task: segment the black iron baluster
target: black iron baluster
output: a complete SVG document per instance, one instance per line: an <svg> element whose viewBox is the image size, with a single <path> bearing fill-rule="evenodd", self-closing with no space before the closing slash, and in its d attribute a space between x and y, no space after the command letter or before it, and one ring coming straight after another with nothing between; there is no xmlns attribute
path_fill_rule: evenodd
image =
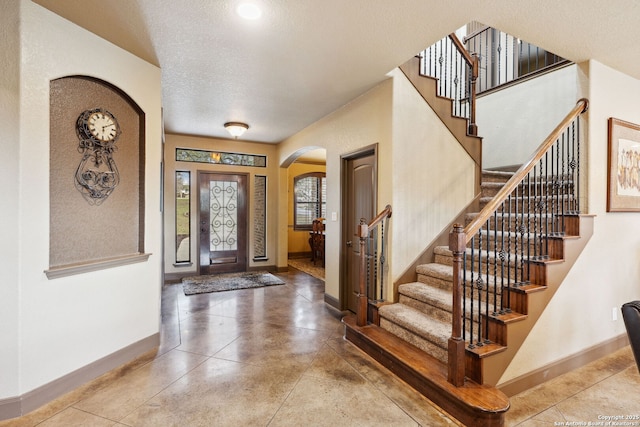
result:
<svg viewBox="0 0 640 427"><path fill-rule="evenodd" d="M499 256L501 264L501 275L500 284L501 288L500 297L501 295L499 313L504 315L504 300L505 278L505 259L506 261L505 252L505 233L504 220L501 223L501 238L500 251ZM506 203L504 200L501 205L501 214L503 217L506 209ZM498 220L496 215L496 217L496 223Z"/></svg>
<svg viewBox="0 0 640 427"><path fill-rule="evenodd" d="M545 178L544 193L543 197L544 205L545 223L544 238L545 245L544 250L544 254L545 258L548 258L549 252L549 222L553 216L549 214L549 194L550 190L549 185L549 170L548 151L545 155Z"/></svg>
<svg viewBox="0 0 640 427"><path fill-rule="evenodd" d="M554 235L556 234L556 225L557 205L558 201L557 196L557 176L555 168L556 164L555 149L557 142L550 148L551 160L551 171L550 175L551 185L551 200L552 204L551 211L551 229L550 233ZM549 233L547 239L547 241L549 237Z"/></svg>
<svg viewBox="0 0 640 427"><path fill-rule="evenodd" d="M466 250L462 255L462 310L461 314L462 318L462 338L463 342L466 342L467 317L466 313L467 299L466 294L467 296L467 271L466 267L467 263L467 255ZM471 241L473 246L473 238Z"/></svg>
<svg viewBox="0 0 640 427"><path fill-rule="evenodd" d="M475 236L471 239L471 243L470 264L471 265L470 272L470 280L469 284L470 296L470 312L469 326L470 334L469 343L469 348L475 348L474 339L473 340L474 334L474 298L475 276L474 272L475 264ZM463 295L463 300L466 299L466 294Z"/></svg>
<svg viewBox="0 0 640 427"><path fill-rule="evenodd" d="M381 234L380 269L380 300L384 300L384 278L385 274L384 273L385 253L385 242L386 238L384 230L385 226L385 222L388 221L388 215L384 221L380 223Z"/></svg>
<svg viewBox="0 0 640 427"><path fill-rule="evenodd" d="M493 295L494 299L493 304L493 314L494 316L498 314L497 292L498 288L498 274L497 270L498 266L499 254L497 249L498 243L498 214L497 216L498 208L494 212L494 232L493 247L494 269L494 286ZM501 275L502 277L502 270Z"/></svg>
<svg viewBox="0 0 640 427"><path fill-rule="evenodd" d="M485 335L484 334L485 339L484 342L488 344L488 317L489 313L490 293L490 258L489 253L491 228L490 227L490 217L486 223L487 232L486 253L485 251L486 265L485 282L486 286L485 295ZM482 321L482 317L480 317L479 321Z"/></svg>
<svg viewBox="0 0 640 427"><path fill-rule="evenodd" d="M510 314L511 310L510 302L511 291L510 293L511 285L511 244L512 236L511 225L510 221L508 225L507 246L506 256L507 262L507 299L505 312ZM508 197L508 218L512 217L511 216L512 206L512 198L511 193ZM502 217L504 218L504 213ZM504 219L503 223L504 225Z"/></svg>
<svg viewBox="0 0 640 427"><path fill-rule="evenodd" d="M528 220L525 224L525 208L527 211L527 218L530 214L530 198L529 200L530 192L529 186L530 184L529 179L530 175L528 173L526 179L527 183L523 191L522 203L521 218L521 227L519 231L521 236L520 247L521 252L520 255L520 284L523 285L525 277L524 272L524 257L525 249L524 247L525 243L524 239L525 231L527 231L529 224ZM523 196L526 188L527 196L525 197Z"/></svg>
<svg viewBox="0 0 640 427"><path fill-rule="evenodd" d="M533 176L534 180L533 187L533 236L534 256L534 260L538 254L539 236L537 232L537 227L538 223L537 218L539 214L537 207L538 200L537 187L537 164L533 168ZM531 225L531 187L529 184L528 205L528 220L529 228ZM528 233L529 238L527 244L527 259L530 260L531 258L530 253L531 241L531 232ZM527 175L527 180L530 185L530 179L531 173Z"/></svg>
<svg viewBox="0 0 640 427"><path fill-rule="evenodd" d="M562 172L560 176L562 177L562 231L564 232L567 230L565 226L566 206L568 194L567 193L567 177L565 169L565 161L566 157L565 152L565 131L562 134L562 141L560 147L562 154Z"/></svg>
<svg viewBox="0 0 640 427"><path fill-rule="evenodd" d="M483 345L482 340L482 324L481 320L482 302L482 293L484 285L482 275L482 250L481 252L482 244L482 229L479 230L478 237L478 258L477 256L478 264L478 277L476 285L478 292L478 316L477 320L478 324L477 336L478 336L477 344L480 348Z"/></svg>
<svg viewBox="0 0 640 427"><path fill-rule="evenodd" d="M577 186L576 195L576 213L579 214L581 213L580 202L580 165L581 161L580 156L580 122L578 116L574 121L576 129L577 134L573 136L577 139L577 179L576 188Z"/></svg>

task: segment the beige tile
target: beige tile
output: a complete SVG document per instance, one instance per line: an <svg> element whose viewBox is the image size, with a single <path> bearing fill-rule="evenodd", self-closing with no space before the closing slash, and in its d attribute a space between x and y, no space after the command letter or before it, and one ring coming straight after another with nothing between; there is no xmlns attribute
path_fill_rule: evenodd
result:
<svg viewBox="0 0 640 427"><path fill-rule="evenodd" d="M3 421L0 421L0 427L25 427L34 426L71 406L77 402L94 394L128 373L132 372L147 364L156 357L156 350L147 352L123 366L112 370L58 398L39 408L21 417Z"/></svg>
<svg viewBox="0 0 640 427"><path fill-rule="evenodd" d="M248 426L252 425L265 426L282 404L302 375L304 367L288 363L285 359L279 363L264 365L251 365L212 358L181 378L124 419L120 422L133 426Z"/></svg>
<svg viewBox="0 0 640 427"><path fill-rule="evenodd" d="M213 355L232 342L240 336L242 331L243 327L235 318L219 316L214 316L201 312L193 315L182 321L180 325L181 343L175 349L209 356Z"/></svg>
<svg viewBox="0 0 640 427"><path fill-rule="evenodd" d="M545 411L551 407L575 396L586 390L594 384L601 384L606 380L627 367L633 364L633 357L628 346L620 350L586 365L510 398L511 406L505 417L508 425L516 425Z"/></svg>
<svg viewBox="0 0 640 427"><path fill-rule="evenodd" d="M354 383L346 381L338 381L308 376L304 376L296 386L269 425L270 427L287 426L353 426L357 425L368 426L417 426L418 423L371 385L359 381Z"/></svg>
<svg viewBox="0 0 640 427"><path fill-rule="evenodd" d="M640 374L635 366L631 366L623 371L604 380L594 385L564 401L557 404L558 409L568 421L599 422L601 416L614 415L633 415L640 416ZM640 425L640 418L636 422Z"/></svg>
<svg viewBox="0 0 640 427"><path fill-rule="evenodd" d="M253 364L262 364L277 363L283 360L289 359L303 364L310 365L316 354L322 347L328 336L327 332L268 323L255 323L251 329L247 329L241 336L219 352L214 355L217 358Z"/></svg>
<svg viewBox="0 0 640 427"><path fill-rule="evenodd" d="M329 339L327 344L332 350L370 383L422 425L435 426L444 426L461 425L458 421L451 417L434 403L426 398L352 344L344 339Z"/></svg>
<svg viewBox="0 0 640 427"><path fill-rule="evenodd" d="M557 426L561 423L566 421L563 416L557 408L554 406L522 422L517 424L517 427L536 427ZM516 426L508 422L507 421L506 425L507 427Z"/></svg>
<svg viewBox="0 0 640 427"><path fill-rule="evenodd" d="M69 408L37 425L44 427L84 427L88 426L95 427L101 427L114 426L116 423L112 420L107 419L97 416L73 408Z"/></svg>
<svg viewBox="0 0 640 427"><path fill-rule="evenodd" d="M140 368L115 380L103 389L97 391L89 397L75 404L75 408L117 421L122 418L169 385L204 361L205 357L199 355L173 350Z"/></svg>
<svg viewBox="0 0 640 427"><path fill-rule="evenodd" d="M352 384L365 384L366 380L345 360L338 355L333 349L325 344L320 350L309 368L305 372L304 376L310 376L314 377L346 382Z"/></svg>

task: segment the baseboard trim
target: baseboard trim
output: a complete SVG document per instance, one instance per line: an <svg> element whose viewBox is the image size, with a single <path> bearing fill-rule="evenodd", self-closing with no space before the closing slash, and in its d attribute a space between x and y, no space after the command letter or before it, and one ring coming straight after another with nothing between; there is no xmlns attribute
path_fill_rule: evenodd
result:
<svg viewBox="0 0 640 427"><path fill-rule="evenodd" d="M24 415L93 380L101 375L129 362L145 353L158 347L160 343L160 334L156 333L76 370L70 373L19 396L4 399L0 400L0 421Z"/></svg>
<svg viewBox="0 0 640 427"><path fill-rule="evenodd" d="M342 308L339 300L336 298L332 296L325 293L324 296L324 300L327 304L340 311L342 311Z"/></svg>
<svg viewBox="0 0 640 427"><path fill-rule="evenodd" d="M496 387L509 397L510 397L576 369L612 353L628 345L629 345L628 337L625 333L596 345L570 356L564 358L506 382Z"/></svg>

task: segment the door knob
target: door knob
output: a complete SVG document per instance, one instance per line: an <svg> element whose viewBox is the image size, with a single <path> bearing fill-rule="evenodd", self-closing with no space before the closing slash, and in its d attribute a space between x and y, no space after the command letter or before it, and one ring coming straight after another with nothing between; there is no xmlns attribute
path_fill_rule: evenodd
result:
<svg viewBox="0 0 640 427"><path fill-rule="evenodd" d="M352 246L352 241L347 241L346 244L349 248L350 247Z"/></svg>

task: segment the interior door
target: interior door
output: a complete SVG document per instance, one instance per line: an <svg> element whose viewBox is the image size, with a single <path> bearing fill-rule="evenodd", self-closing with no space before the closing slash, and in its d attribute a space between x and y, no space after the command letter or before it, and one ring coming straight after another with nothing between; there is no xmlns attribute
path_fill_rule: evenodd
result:
<svg viewBox="0 0 640 427"><path fill-rule="evenodd" d="M376 196L376 157L374 151L367 151L358 156L345 159L345 187L343 204L345 215L343 225L344 259L343 280L342 284L343 292L343 297L347 304L347 308L355 313L357 306L357 296L359 289L360 248L359 239L356 235L358 225L363 217L368 224L375 216Z"/></svg>
<svg viewBox="0 0 640 427"><path fill-rule="evenodd" d="M227 174L200 172L198 177L199 181L199 254L199 268L200 274L209 274L247 271L247 176L239 174Z"/></svg>

